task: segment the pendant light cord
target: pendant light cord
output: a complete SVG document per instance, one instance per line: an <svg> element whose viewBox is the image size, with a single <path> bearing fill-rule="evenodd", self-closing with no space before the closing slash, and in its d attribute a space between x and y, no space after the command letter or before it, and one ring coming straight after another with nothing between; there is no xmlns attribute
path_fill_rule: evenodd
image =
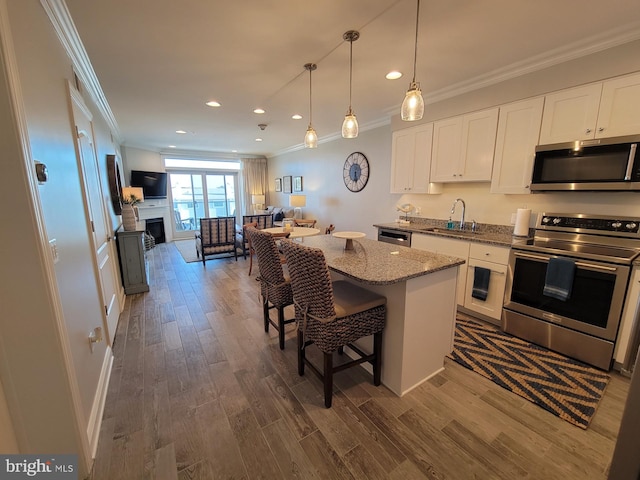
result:
<svg viewBox="0 0 640 480"><path fill-rule="evenodd" d="M351 114L352 108L351 109L352 103L352 55L353 43L353 39L351 39L350 42L350 71L349 92L349 114Z"/></svg>
<svg viewBox="0 0 640 480"><path fill-rule="evenodd" d="M309 127L311 127L312 123L312 97L311 99L312 91L312 82L311 77L312 73L312 69L310 66L309 71L309 92L310 90L309 97L309 110L310 114L309 119Z"/></svg>
<svg viewBox="0 0 640 480"><path fill-rule="evenodd" d="M417 57L418 37L419 18L420 6L420 0L417 0L417 6L416 23L415 36L414 59L414 66L413 79L412 83L415 84L416 74Z"/></svg>

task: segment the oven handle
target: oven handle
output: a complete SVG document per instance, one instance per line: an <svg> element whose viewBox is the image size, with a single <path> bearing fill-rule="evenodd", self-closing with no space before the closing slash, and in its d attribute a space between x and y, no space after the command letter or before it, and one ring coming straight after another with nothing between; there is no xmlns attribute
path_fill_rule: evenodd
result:
<svg viewBox="0 0 640 480"><path fill-rule="evenodd" d="M492 274L503 275L506 273L504 272L491 269L489 269ZM468 265L471 267L475 269L477 267L474 265Z"/></svg>
<svg viewBox="0 0 640 480"><path fill-rule="evenodd" d="M614 267L600 265L590 264L578 261L574 263L578 267L609 272L616 272L618 268ZM529 259L539 260L547 263L550 257L546 257L535 255L516 252L513 252L516 257L531 258Z"/></svg>

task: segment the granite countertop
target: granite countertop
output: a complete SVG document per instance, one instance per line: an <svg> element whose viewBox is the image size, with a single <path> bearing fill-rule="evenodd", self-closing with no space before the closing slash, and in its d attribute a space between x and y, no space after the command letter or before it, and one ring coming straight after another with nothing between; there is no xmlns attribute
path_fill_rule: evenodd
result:
<svg viewBox="0 0 640 480"><path fill-rule="evenodd" d="M458 230L447 230L444 221L413 221L409 224L393 222L395 223L373 224L374 227L397 230L407 232L424 234L470 241L475 242L509 247L513 245L527 240L527 237L515 237L512 235L513 227L500 225L480 224L476 232L472 232L468 230L461 232Z"/></svg>
<svg viewBox="0 0 640 480"><path fill-rule="evenodd" d="M329 235L320 235L312 237L305 237L303 242L304 246L319 248L323 251L328 265L331 270L364 283L382 285L397 283L460 265L466 263L463 259L381 242L365 238L353 240L354 250L344 250L346 241Z"/></svg>

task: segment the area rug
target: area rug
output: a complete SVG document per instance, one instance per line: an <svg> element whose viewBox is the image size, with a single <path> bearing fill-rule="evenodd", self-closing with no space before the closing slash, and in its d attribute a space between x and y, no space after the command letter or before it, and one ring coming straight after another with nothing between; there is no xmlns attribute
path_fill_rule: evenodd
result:
<svg viewBox="0 0 640 480"><path fill-rule="evenodd" d="M174 244L187 264L190 263L200 261L196 254L195 241L194 239L189 239L187 240L180 240L174 241Z"/></svg>
<svg viewBox="0 0 640 480"><path fill-rule="evenodd" d="M456 323L454 348L449 357L461 365L491 380L502 387L528 400L563 419L583 429L587 429L610 378L608 374L577 361L479 323L458 318Z"/></svg>

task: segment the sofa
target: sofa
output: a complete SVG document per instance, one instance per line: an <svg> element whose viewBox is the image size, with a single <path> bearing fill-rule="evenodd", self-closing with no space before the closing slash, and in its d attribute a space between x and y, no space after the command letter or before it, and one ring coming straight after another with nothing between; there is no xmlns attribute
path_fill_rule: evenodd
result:
<svg viewBox="0 0 640 480"><path fill-rule="evenodd" d="M265 213L273 215L273 220L276 225L281 225L282 220L286 218L295 218L295 213L293 207L289 207L267 206Z"/></svg>

